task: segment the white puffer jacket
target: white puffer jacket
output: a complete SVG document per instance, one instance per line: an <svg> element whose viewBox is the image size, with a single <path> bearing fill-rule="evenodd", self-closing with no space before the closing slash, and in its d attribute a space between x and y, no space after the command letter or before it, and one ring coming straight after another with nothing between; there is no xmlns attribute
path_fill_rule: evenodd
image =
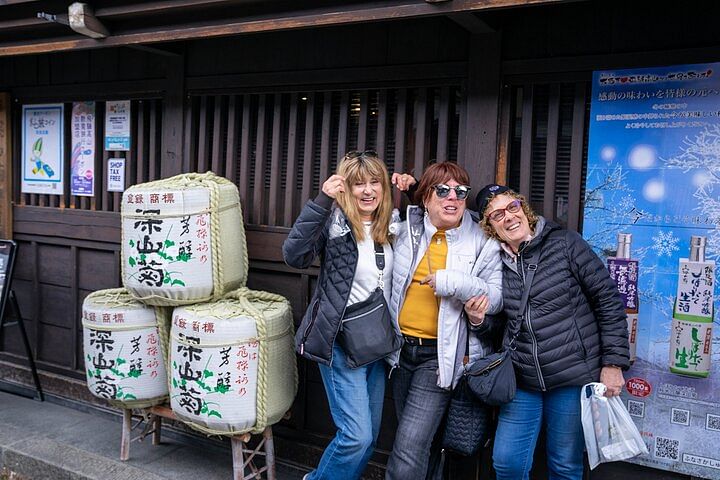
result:
<svg viewBox="0 0 720 480"><path fill-rule="evenodd" d="M462 374L462 365L467 339L467 326L463 313L464 303L473 296L486 294L491 302L487 313L496 314L502 307L502 267L499 242L487 237L471 213L466 209L460 227L446 231L448 250L445 269L436 271L436 292L441 299L438 318L438 386L442 388L453 388ZM392 289L390 308L397 325L397 320L414 273L437 229L432 225L421 207L409 206L407 212L407 220L401 224L395 242ZM473 335L470 342L470 362L489 354L490 345ZM397 366L399 359L399 351L388 357L391 366Z"/></svg>

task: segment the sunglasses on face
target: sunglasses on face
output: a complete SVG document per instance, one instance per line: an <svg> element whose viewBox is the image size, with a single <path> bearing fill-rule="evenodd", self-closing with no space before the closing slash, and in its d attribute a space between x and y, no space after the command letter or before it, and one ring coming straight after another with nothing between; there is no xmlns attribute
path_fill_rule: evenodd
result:
<svg viewBox="0 0 720 480"><path fill-rule="evenodd" d="M510 213L516 213L520 211L523 203L519 200L514 200L507 205L503 208L497 209L489 213L487 216L491 221L499 222L505 217L506 211Z"/></svg>
<svg viewBox="0 0 720 480"><path fill-rule="evenodd" d="M344 159L352 159L360 157L371 157L376 158L378 157L378 153L376 151L372 150L366 150L364 151L351 151L346 153L344 157Z"/></svg>
<svg viewBox="0 0 720 480"><path fill-rule="evenodd" d="M462 200L466 199L469 194L471 187L464 185L460 185L452 187L445 184L438 184L433 187L437 196L440 198L446 198L449 194L451 190L454 190L456 195L456 199Z"/></svg>

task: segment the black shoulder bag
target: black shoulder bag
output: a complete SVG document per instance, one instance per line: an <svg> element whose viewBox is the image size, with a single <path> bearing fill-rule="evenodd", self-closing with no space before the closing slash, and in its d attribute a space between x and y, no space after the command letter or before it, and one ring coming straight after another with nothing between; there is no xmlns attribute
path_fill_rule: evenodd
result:
<svg viewBox="0 0 720 480"><path fill-rule="evenodd" d="M363 366L385 357L402 347L402 338L395 329L383 291L384 286L383 275L385 260L383 246L375 242L375 259L379 274L377 287L366 300L354 304L346 308L340 327L337 340L347 356L348 365L352 368Z"/></svg>
<svg viewBox="0 0 720 480"><path fill-rule="evenodd" d="M539 257L542 247L542 243L528 261L528 270L526 276L519 310L515 321L508 325L508 335L510 339L506 347L501 350L475 362L465 372L470 390L481 401L489 405L502 405L510 402L514 397L516 390L516 377L510 353L515 349L515 341L521 327L527 311L530 290L534 276L538 266L536 262Z"/></svg>

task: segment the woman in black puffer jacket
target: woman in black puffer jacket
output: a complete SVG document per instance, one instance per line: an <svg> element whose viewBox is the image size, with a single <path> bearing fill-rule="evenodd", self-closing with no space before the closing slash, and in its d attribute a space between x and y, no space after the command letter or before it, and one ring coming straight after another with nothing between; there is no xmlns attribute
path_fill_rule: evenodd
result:
<svg viewBox="0 0 720 480"><path fill-rule="evenodd" d="M336 340L347 307L365 301L385 279L384 297L389 300L393 260L390 226L393 215L391 189L386 167L374 151L347 153L338 165L337 173L326 180L317 198L306 203L283 245L284 258L289 267L308 268L319 256L321 265L317 285L311 302L296 333L296 347L300 355L318 363L337 433L325 450L317 468L305 476L305 480L359 479L373 451L380 429L385 386L385 361L381 359L356 368L351 367L347 354ZM376 260L376 254L385 258L384 266Z"/></svg>
<svg viewBox="0 0 720 480"><path fill-rule="evenodd" d="M512 357L519 387L513 401L501 407L493 454L493 461L498 480L528 478L538 435L542 426L546 427L548 468L551 479L581 479L583 472L583 438L580 409L581 385L599 380L608 387L607 396L619 395L624 382L622 370L629 367L629 355L626 316L617 290L604 265L581 236L535 214L522 196L503 186L493 184L485 187L477 196L478 210L482 216L481 224L487 233L501 242L503 249L503 296L505 317L510 322L517 321L528 268L528 258L536 258L536 268L529 295L528 306L519 329ZM482 313L466 307L471 318L482 318Z"/></svg>

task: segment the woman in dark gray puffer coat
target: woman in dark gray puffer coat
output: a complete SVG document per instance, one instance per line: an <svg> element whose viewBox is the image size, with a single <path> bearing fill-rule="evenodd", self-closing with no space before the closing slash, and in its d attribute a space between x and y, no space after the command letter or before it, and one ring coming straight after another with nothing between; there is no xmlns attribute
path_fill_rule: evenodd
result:
<svg viewBox="0 0 720 480"><path fill-rule="evenodd" d="M536 215L522 196L503 186L491 184L478 193L477 201L483 227L487 233L500 241L502 246L504 315L508 322L515 322L518 317L529 260L540 249L530 291L527 309L521 324L512 356L518 383L517 393L512 402L501 407L493 454L493 461L498 480L528 479L537 439L542 426L546 427L549 479L582 479L584 442L580 414L580 391L583 384L600 381L608 387L607 396L619 395L624 384L622 370L629 367L628 333L625 312L615 285L605 267L582 237ZM471 320L480 313L466 307ZM506 330L505 343L509 341Z"/></svg>

